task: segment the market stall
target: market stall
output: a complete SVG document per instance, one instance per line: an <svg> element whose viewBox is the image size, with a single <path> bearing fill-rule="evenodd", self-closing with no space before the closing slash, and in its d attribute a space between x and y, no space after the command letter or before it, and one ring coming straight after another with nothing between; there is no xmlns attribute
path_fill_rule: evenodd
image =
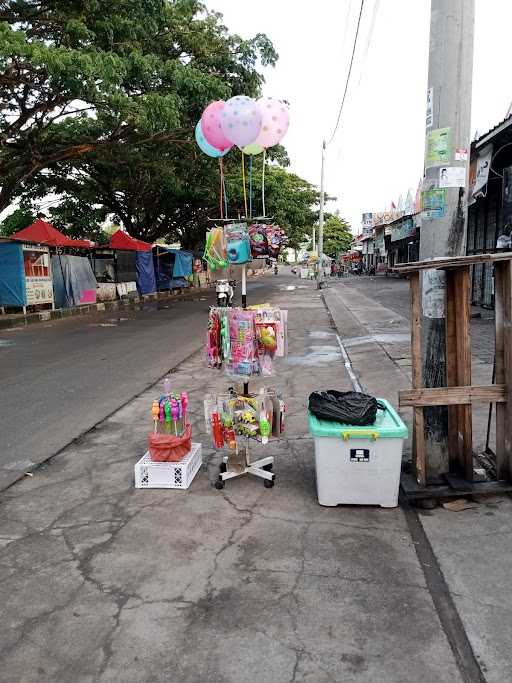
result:
<svg viewBox="0 0 512 683"><path fill-rule="evenodd" d="M141 294L148 294L156 291L156 283L151 244L132 237L122 230L118 230L110 239L110 248L117 251L119 255L120 272L123 273L123 266L127 260L120 255L124 252L128 252L129 255L135 255L135 278L137 290Z"/></svg>
<svg viewBox="0 0 512 683"><path fill-rule="evenodd" d="M32 243L47 247L51 256L50 270L53 281L53 298L56 307L65 308L83 304L96 303L96 280L88 257L69 253L71 250L90 251L93 244L90 240L73 240L42 219L38 219L30 226L12 235L11 239L15 242Z"/></svg>
<svg viewBox="0 0 512 683"><path fill-rule="evenodd" d="M53 309L54 303L49 247L10 241L0 242L0 307L5 308L22 308L25 313L27 306L33 306L50 305Z"/></svg>
<svg viewBox="0 0 512 683"><path fill-rule="evenodd" d="M156 245L153 249L154 269L156 274L156 278L158 291L169 290L179 288L187 288L190 283L186 278L192 276L193 270L193 256L192 252L172 248L160 245Z"/></svg>

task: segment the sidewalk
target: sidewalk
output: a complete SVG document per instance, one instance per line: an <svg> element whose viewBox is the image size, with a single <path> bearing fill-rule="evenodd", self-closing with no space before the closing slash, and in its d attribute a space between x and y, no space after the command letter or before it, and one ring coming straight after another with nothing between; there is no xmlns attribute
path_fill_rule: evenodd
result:
<svg viewBox="0 0 512 683"><path fill-rule="evenodd" d="M508 577L512 539L512 503L509 496L482 497L478 508L455 513L439 508L429 512L421 512L421 523L437 559L477 660L487 681L497 683L512 679L512 664L509 647L512 636L512 591ZM324 297L365 390L397 403L397 391L410 386L409 320L397 313L397 303L408 284L402 281L376 281L374 286L379 288L378 302L368 294L373 284L354 278L346 283L337 283L325 291ZM488 341L485 347L477 341L473 364L473 383L489 383L492 373L492 354L488 351L492 340L489 321L477 320L471 324ZM484 447L487 422L487 406L474 410L474 425L475 449ZM403 411L403 418L410 422L410 411Z"/></svg>
<svg viewBox="0 0 512 683"><path fill-rule="evenodd" d="M266 490L260 481L247 477L227 483L223 492L214 490L220 457L207 447L202 408L203 393L226 387L225 376L206 368L202 352L181 364L172 375L175 386L189 391L195 441L204 443L204 467L188 491L133 489L133 464L144 451L154 390L146 392L5 493L0 508L0 651L3 679L11 681L152 681L254 683L357 681L449 683L468 680L443 628L403 510L359 507L322 508L316 500L313 447L307 432L306 407L308 394L316 388L350 388L330 316L313 283L298 282L275 293L274 301L289 309L290 351L273 383L281 388L288 401L287 438L268 447L276 457L276 487ZM504 647L510 628L504 564L493 563L483 574L471 555L457 562L448 560L466 554L477 529L480 556L496 536L496 520L504 530L510 510L507 502L457 515L440 510L422 520L441 560L459 609L466 614L470 638L488 671L488 681L509 680L512 674ZM365 385L396 402L397 382L407 383L406 375L398 368L385 378L389 356L371 340L350 349L351 358ZM366 329L355 306L349 314L336 288L324 294L343 337L360 336ZM482 578L490 573L501 590L501 602L493 602ZM458 543L460 552L446 555ZM478 617L471 621L470 604Z"/></svg>

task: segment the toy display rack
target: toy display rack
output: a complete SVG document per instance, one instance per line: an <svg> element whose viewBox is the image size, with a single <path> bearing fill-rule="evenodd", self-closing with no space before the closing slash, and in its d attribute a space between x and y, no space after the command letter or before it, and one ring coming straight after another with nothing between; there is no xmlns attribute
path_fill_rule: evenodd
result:
<svg viewBox="0 0 512 683"><path fill-rule="evenodd" d="M215 487L220 490L224 488L225 482L230 479L236 478L247 474L251 474L264 480L264 484L266 488L270 488L274 486L275 480L275 475L272 471L274 463L274 456L267 456L252 462L250 461L249 448L249 438L247 438L245 449L245 453L244 462L235 470L228 470L226 462L222 463L217 481L215 483ZM243 310L247 308L247 264L242 264L242 285L241 289L242 305ZM228 223L239 222L239 220L248 220L247 217L238 219L227 219L217 220L217 222ZM246 397L249 393L249 381L243 383L243 393ZM250 220L257 220L260 222L272 220L271 218L258 217L258 219L252 218Z"/></svg>

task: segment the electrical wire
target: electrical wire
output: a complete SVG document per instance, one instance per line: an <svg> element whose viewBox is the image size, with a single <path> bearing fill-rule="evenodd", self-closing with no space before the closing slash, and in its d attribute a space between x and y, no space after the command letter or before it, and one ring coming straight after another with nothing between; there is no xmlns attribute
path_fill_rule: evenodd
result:
<svg viewBox="0 0 512 683"><path fill-rule="evenodd" d="M360 10L357 25L352 52L350 63L342 99L335 127L333 132L329 140L326 144L329 145L333 140L337 132L344 106L350 80L357 44L365 0L361 0Z"/></svg>

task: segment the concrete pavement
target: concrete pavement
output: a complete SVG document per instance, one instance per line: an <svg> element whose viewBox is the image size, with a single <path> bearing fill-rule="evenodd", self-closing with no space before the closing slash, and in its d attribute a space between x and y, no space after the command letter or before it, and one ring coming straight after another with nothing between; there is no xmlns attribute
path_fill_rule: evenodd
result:
<svg viewBox="0 0 512 683"><path fill-rule="evenodd" d="M2 388L0 395L0 490L23 476L36 465L43 462L156 381L170 369L177 366L200 348L204 338L204 325L209 305L215 300L213 291L208 294L202 292L193 300L170 299L145 304L143 309L121 308L115 313L109 312L0 331L0 376ZM264 276L261 280L249 281L249 292L261 292L262 297L273 290L272 276Z"/></svg>
<svg viewBox="0 0 512 683"><path fill-rule="evenodd" d="M314 388L350 388L332 323L321 297L311 283L282 279L279 291L265 296L289 308L290 349L273 384L282 388L289 405L286 440L270 444L268 452L276 454L276 487L267 491L260 481L247 477L230 482L219 492L211 486L218 472L219 456L206 446L201 402L205 392L225 388L227 379L216 371L205 369L202 350L181 363L173 374L175 385L190 392L194 439L205 444L205 466L188 491L132 489L133 465L146 446L151 400L158 388L144 392L26 478L4 492L0 506L1 552L0 559L0 653L3 679L10 681L140 681L306 682L343 681L405 683L418 680L445 683L465 680L441 623L403 511L361 507L321 508L316 501L313 449L306 422L307 397ZM369 371L364 383L372 384Z"/></svg>
<svg viewBox="0 0 512 683"><path fill-rule="evenodd" d="M512 591L508 577L511 551L512 502L509 496L479 498L479 507L455 513L442 508L420 512L420 522L433 552L433 562L438 564L481 672L482 680L493 683L512 680L512 660L510 656L510 644L512 636ZM404 337L409 335L407 291L407 282L391 279L362 277L334 283L324 291L324 297L364 389L375 395L384 396L396 404L398 390L408 387L410 376L410 349ZM473 383L490 384L492 373L493 322L485 314L482 319L472 320L472 335L475 340L473 359ZM473 411L473 424L476 450L484 448L487 422L487 405ZM404 419L410 422L410 413L402 410Z"/></svg>

